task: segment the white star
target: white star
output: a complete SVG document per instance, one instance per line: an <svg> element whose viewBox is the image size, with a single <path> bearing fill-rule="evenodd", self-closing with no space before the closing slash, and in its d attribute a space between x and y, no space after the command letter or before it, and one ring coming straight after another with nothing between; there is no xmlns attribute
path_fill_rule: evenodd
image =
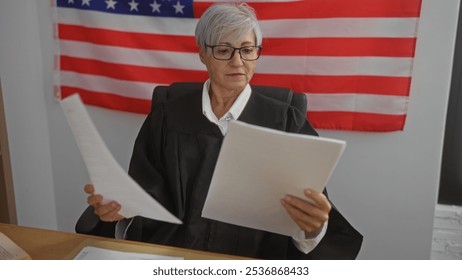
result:
<svg viewBox="0 0 462 280"><path fill-rule="evenodd" d="M105 2L107 5L106 9L111 9L115 10L115 6L117 3L117 1L111 0L106 0Z"/></svg>
<svg viewBox="0 0 462 280"><path fill-rule="evenodd" d="M130 11L134 10L137 11L138 11L138 7L139 3L138 3L133 0L127 4L131 5L130 6Z"/></svg>
<svg viewBox="0 0 462 280"><path fill-rule="evenodd" d="M183 9L185 6L180 4L180 3L178 0L175 6L174 4L173 6L175 9L175 14L179 13L183 14Z"/></svg>
<svg viewBox="0 0 462 280"><path fill-rule="evenodd" d="M74 0L68 0L68 4L74 4Z"/></svg>
<svg viewBox="0 0 462 280"><path fill-rule="evenodd" d="M160 13L160 7L163 5L159 4L154 0L155 1L151 4L149 5L152 7L152 11L153 13L156 12Z"/></svg>
<svg viewBox="0 0 462 280"><path fill-rule="evenodd" d="M90 6L90 1L92 0L82 0L82 6L86 6L84 5Z"/></svg>

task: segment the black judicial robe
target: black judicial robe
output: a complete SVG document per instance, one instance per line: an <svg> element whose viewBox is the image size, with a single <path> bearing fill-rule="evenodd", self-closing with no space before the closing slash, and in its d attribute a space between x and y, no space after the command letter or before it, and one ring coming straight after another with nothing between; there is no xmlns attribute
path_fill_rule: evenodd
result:
<svg viewBox="0 0 462 280"><path fill-rule="evenodd" d="M223 139L220 129L202 114L202 84L187 84L188 93L168 100L154 100L152 110L144 122L136 140L129 170L130 175L150 194L183 222L182 226L140 217L135 217L127 233L127 239L139 241L264 259L355 259L358 253L363 238L343 217L334 207L331 212L326 235L318 246L309 254L303 254L294 246L290 237L202 218L201 213ZM302 108L297 108L292 104L272 98L252 87L251 97L238 120L248 123L289 132L318 135L306 118L306 100L303 95Z"/></svg>

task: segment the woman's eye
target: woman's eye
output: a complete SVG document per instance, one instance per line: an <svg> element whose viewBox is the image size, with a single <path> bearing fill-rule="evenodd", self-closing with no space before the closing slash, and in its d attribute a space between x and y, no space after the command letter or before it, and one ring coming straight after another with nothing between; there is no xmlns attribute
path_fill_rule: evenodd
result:
<svg viewBox="0 0 462 280"><path fill-rule="evenodd" d="M253 48L252 48L248 47L250 48L245 48L241 49L241 53L242 52L246 54L249 54L253 52Z"/></svg>
<svg viewBox="0 0 462 280"><path fill-rule="evenodd" d="M218 49L217 52L221 54L226 54L230 52L231 51L227 48L221 48L223 49Z"/></svg>

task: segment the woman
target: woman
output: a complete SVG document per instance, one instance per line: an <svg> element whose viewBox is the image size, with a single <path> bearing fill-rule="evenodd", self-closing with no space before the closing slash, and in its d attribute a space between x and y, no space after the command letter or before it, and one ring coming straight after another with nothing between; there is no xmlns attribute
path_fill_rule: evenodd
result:
<svg viewBox="0 0 462 280"><path fill-rule="evenodd" d="M210 78L203 84L183 84L173 85L168 89L173 93L188 93L165 101L156 100L137 138L129 170L130 175L157 200L184 222L180 226L139 217L125 219L118 213L122 206L115 202L102 204L102 196L94 193L94 186L85 185L85 192L89 194L88 203L102 222L117 222L117 228L122 230L123 238L148 242L260 258L284 259L291 258L346 258L339 252L331 252L329 241L321 242L332 222L328 221L332 206L325 195L310 189L304 190L305 197L285 196L280 204L300 228L300 236L288 237L202 218L201 213L221 144L229 121L236 119L249 123L290 132L317 135L306 119L305 107L297 108L292 104L269 97L249 85L254 74L261 51L262 35L253 9L245 4L215 4L206 11L198 22L195 33L201 62L206 66ZM347 253L356 256L358 249Z"/></svg>

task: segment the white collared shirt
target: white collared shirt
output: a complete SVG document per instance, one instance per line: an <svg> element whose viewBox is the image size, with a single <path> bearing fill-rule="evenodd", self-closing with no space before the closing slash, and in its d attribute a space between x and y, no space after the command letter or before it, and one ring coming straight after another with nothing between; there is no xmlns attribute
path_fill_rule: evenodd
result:
<svg viewBox="0 0 462 280"><path fill-rule="evenodd" d="M248 83L245 88L237 98L227 113L219 119L217 118L212 109L211 104L209 93L210 84L210 80L207 80L204 84L202 94L202 113L206 116L208 120L216 124L219 128L223 135L225 135L227 131L228 125L230 121L238 119L249 99L251 94L251 89Z"/></svg>

